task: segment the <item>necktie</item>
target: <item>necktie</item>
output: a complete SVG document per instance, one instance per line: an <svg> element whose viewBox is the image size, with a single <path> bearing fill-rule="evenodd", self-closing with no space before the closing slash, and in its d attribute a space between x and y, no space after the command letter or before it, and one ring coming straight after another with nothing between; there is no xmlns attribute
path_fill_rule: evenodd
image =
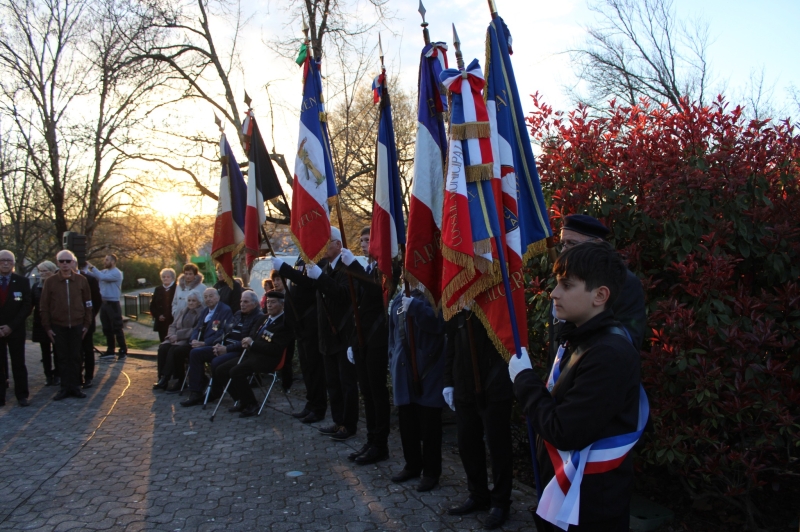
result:
<svg viewBox="0 0 800 532"><path fill-rule="evenodd" d="M4 291L7 287L8 283L8 278L4 276L3 276L1 277L0 278L0 289L1 287Z"/></svg>

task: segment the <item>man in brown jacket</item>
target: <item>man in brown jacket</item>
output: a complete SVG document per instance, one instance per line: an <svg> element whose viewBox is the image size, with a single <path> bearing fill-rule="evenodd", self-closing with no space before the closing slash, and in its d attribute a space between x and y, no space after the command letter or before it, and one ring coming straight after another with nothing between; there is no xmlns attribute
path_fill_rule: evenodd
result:
<svg viewBox="0 0 800 532"><path fill-rule="evenodd" d="M42 325L53 343L61 374L61 390L54 396L53 400L60 400L71 395L78 398L87 397L81 390L81 350L82 340L93 320L91 291L86 278L73 272L73 265L76 259L70 250L62 250L57 256L59 272L45 280L40 301L40 310Z"/></svg>

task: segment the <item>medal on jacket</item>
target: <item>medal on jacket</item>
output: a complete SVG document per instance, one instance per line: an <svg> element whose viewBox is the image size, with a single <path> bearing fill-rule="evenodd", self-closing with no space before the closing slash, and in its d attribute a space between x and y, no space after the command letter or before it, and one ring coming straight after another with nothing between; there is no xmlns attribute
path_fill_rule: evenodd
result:
<svg viewBox="0 0 800 532"><path fill-rule="evenodd" d="M213 320L212 323L212 330L216 332L219 328L220 322L219 320Z"/></svg>
<svg viewBox="0 0 800 532"><path fill-rule="evenodd" d="M14 292L14 300L17 301L21 301L22 299L22 293L20 292Z"/></svg>
<svg viewBox="0 0 800 532"><path fill-rule="evenodd" d="M265 329L264 329L261 335L262 339L268 342L272 342L273 333Z"/></svg>

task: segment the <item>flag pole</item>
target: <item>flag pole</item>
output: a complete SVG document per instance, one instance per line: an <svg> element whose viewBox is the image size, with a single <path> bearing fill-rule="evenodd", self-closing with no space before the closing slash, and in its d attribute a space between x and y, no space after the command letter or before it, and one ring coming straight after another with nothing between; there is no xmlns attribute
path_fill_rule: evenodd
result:
<svg viewBox="0 0 800 532"><path fill-rule="evenodd" d="M426 10L421 0L419 0L419 6L418 11L422 17L422 21L421 26L423 29L423 34L425 45L430 45L430 37L428 28L428 24L425 19Z"/></svg>
<svg viewBox="0 0 800 532"><path fill-rule="evenodd" d="M358 310L358 301L352 276L348 270L346 273L348 280L351 299L351 303L353 307L354 317L359 345L362 350L364 346L364 341L359 311ZM342 246L349 249L347 245L346 233L341 212L339 192L337 186L337 192L335 206L340 231L342 238ZM308 48L310 44L309 33L310 29L306 22L304 15L303 18L303 32L305 36L305 44ZM333 326L329 315L328 322ZM319 95L321 102L322 94ZM325 131L323 127L323 135ZM307 48L306 53L309 53Z"/></svg>
<svg viewBox="0 0 800 532"><path fill-rule="evenodd" d="M516 353L517 357L521 358L522 354L520 337L516 318L516 314L512 298L511 291L504 251L499 235L495 237L500 263L502 277L506 296L506 300L509 311ZM540 473L540 469L536 453L536 434L533 428L530 416L526 416L526 421L533 469L537 493L537 498L540 498L542 493L542 485ZM498 11L496 5L495 0L488 0L489 9L492 19L498 18ZM554 252L554 248L549 248L551 259L553 259Z"/></svg>

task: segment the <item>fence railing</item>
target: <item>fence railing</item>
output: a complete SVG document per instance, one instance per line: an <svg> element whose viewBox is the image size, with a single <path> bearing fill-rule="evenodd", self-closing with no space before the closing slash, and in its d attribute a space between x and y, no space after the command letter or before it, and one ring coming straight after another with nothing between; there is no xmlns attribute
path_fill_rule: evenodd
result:
<svg viewBox="0 0 800 532"><path fill-rule="evenodd" d="M145 315L149 316L150 312L149 309L153 294L149 292L141 292L138 294L124 294L124 314L125 316L138 321L141 315Z"/></svg>

